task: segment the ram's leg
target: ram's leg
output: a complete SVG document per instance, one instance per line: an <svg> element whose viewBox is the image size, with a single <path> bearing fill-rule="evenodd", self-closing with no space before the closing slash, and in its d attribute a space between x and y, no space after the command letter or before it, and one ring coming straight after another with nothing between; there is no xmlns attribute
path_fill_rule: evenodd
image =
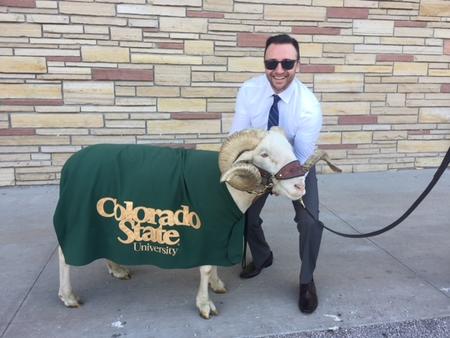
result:
<svg viewBox="0 0 450 338"><path fill-rule="evenodd" d="M200 283L199 288L196 299L196 305L199 311L201 316L206 319L210 319L210 315L217 315L218 313L214 304L209 298L208 288L209 282L211 276L212 266L208 265L200 266Z"/></svg>
<svg viewBox="0 0 450 338"><path fill-rule="evenodd" d="M128 269L112 261L108 260L107 261L107 268L109 273L116 278L120 279L127 280L131 278L131 275Z"/></svg>
<svg viewBox="0 0 450 338"><path fill-rule="evenodd" d="M74 294L72 289L70 277L70 266L66 264L61 248L59 246L58 250L59 256L59 273L60 283L58 295L61 300L65 306L70 307L80 307L80 301L78 297Z"/></svg>
<svg viewBox="0 0 450 338"><path fill-rule="evenodd" d="M212 266L212 268L209 282L212 290L216 293L220 293L220 294L228 292L227 291L225 285L218 275L217 266Z"/></svg>

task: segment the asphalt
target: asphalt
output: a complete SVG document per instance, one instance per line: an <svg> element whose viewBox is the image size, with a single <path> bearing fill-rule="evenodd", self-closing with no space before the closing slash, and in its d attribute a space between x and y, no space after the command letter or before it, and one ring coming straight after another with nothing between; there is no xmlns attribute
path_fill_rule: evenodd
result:
<svg viewBox="0 0 450 338"><path fill-rule="evenodd" d="M448 169L431 193L409 218L389 232L369 239L347 239L325 231L314 277L319 295L319 307L311 316L300 313L297 306L299 265L297 231L293 221L293 210L290 202L280 197L271 197L263 212L266 235L274 254L274 264L252 280L239 279L240 266L219 269L220 276L227 286L228 294L210 294L220 313L208 321L199 317L194 303L199 280L198 269L164 270L149 266L130 266L133 276L129 281L116 280L107 274L104 262L100 261L72 270L72 283L75 291L85 303L79 309L66 309L58 299L57 241L52 224L52 216L57 200L58 186L10 187L0 189L0 337L296 337L450 337L450 173ZM321 219L326 225L351 233L372 231L397 219L421 193L432 178L434 169L408 171L319 175Z"/></svg>

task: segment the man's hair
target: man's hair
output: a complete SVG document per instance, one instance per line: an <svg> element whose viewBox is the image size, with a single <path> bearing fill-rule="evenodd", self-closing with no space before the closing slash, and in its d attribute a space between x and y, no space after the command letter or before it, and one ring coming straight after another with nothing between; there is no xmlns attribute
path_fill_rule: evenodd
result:
<svg viewBox="0 0 450 338"><path fill-rule="evenodd" d="M299 46L297 40L286 34L282 34L278 35L275 35L270 37L266 40L266 44L264 52L264 57L266 54L266 52L268 48L271 44L292 44L295 49L297 53L297 59L298 61L300 57Z"/></svg>

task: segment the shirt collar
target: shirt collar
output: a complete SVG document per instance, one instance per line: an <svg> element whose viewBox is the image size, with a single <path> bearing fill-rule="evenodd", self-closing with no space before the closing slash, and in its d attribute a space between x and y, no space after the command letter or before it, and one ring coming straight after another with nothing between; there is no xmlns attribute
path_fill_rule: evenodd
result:
<svg viewBox="0 0 450 338"><path fill-rule="evenodd" d="M295 78L289 86L283 92L276 94L273 90L267 77L265 77L266 83L265 93L264 93L266 97L271 97L274 95L278 95L281 99L283 101L288 104L293 94L295 89L294 90L295 84L293 83L297 80Z"/></svg>

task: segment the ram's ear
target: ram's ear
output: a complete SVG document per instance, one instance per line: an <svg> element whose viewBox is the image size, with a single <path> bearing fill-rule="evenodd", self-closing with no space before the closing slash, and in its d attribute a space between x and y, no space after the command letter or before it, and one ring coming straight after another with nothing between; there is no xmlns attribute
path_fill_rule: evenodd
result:
<svg viewBox="0 0 450 338"><path fill-rule="evenodd" d="M243 191L258 191L261 187L261 176L259 170L253 165L248 163L238 162L231 166L228 170L223 173L221 177L221 182L226 182L236 189Z"/></svg>

